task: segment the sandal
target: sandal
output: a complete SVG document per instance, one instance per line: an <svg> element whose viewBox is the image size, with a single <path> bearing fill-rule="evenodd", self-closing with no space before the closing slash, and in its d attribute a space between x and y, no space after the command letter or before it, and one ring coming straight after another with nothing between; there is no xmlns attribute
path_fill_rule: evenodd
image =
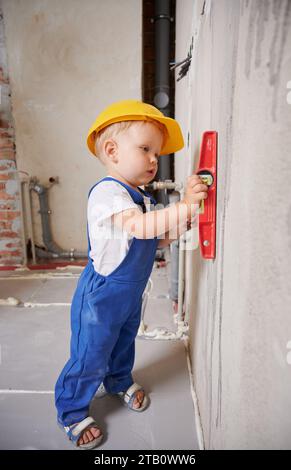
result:
<svg viewBox="0 0 291 470"><path fill-rule="evenodd" d="M149 403L149 399L144 390L139 384L135 383L133 383L126 391L120 392L117 394L122 400L124 405L134 411L140 412L144 410L148 407ZM136 397L136 392L139 391L143 391L144 393L144 397L141 405L138 409L133 407L133 403Z"/></svg>
<svg viewBox="0 0 291 470"><path fill-rule="evenodd" d="M80 422L67 426L63 426L62 424L58 423L62 430L64 430L67 435L72 442L75 446L81 449L91 449L95 447L100 444L103 438L103 434L102 434L88 443L78 444L78 441L82 436L87 429L94 428L100 429L96 422L93 418L89 416Z"/></svg>
<svg viewBox="0 0 291 470"><path fill-rule="evenodd" d="M96 392L94 398L101 398L106 395L107 395L107 392L103 383L104 382L102 382Z"/></svg>

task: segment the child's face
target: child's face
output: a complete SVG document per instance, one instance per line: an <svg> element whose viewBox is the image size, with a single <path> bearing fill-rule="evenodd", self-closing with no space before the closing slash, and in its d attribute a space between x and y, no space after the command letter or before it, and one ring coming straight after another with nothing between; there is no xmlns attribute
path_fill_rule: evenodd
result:
<svg viewBox="0 0 291 470"><path fill-rule="evenodd" d="M116 174L111 176L118 176L125 179L126 181L135 186L146 184L153 180L156 174L158 166L158 160L161 150L163 142L163 134L155 125L149 122L141 123L136 122L128 130L119 134L113 139L108 139L108 143L113 140L115 144L108 145L106 148L107 158L107 168L111 174L114 173Z"/></svg>

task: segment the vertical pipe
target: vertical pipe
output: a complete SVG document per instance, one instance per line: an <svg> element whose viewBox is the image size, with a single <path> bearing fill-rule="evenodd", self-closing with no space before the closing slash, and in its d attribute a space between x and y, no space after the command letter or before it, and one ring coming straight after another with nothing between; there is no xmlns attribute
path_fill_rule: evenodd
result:
<svg viewBox="0 0 291 470"><path fill-rule="evenodd" d="M179 258L178 267L179 265L178 272L178 322L181 322L183 319L183 307L184 299L185 277L185 248L186 236L185 232L180 236L179 241ZM185 193L184 187L183 187L180 192L180 199L184 199L184 191Z"/></svg>
<svg viewBox="0 0 291 470"><path fill-rule="evenodd" d="M166 116L170 116L170 78L169 74L170 50L170 24L171 20L170 13L170 0L155 0L154 19L155 54L155 73L154 96L154 105ZM167 179L171 179L170 168L170 155L163 155L161 159L159 159L159 166L157 174L157 179L163 181ZM168 205L168 196L166 192L167 191L158 193L158 202L162 203L164 206Z"/></svg>
<svg viewBox="0 0 291 470"><path fill-rule="evenodd" d="M178 303L178 289L179 281L178 283L179 249L179 240L177 239L170 244L170 248L171 270L171 277L170 296L171 300ZM180 195L179 191L173 191L169 196L170 204L174 204L180 200Z"/></svg>
<svg viewBox="0 0 291 470"><path fill-rule="evenodd" d="M24 209L24 182L20 180L19 182L20 192L20 203L21 219L22 229L21 233L22 245L23 259L23 263L22 261L23 266L27 266L27 261L26 242L26 233L25 228Z"/></svg>

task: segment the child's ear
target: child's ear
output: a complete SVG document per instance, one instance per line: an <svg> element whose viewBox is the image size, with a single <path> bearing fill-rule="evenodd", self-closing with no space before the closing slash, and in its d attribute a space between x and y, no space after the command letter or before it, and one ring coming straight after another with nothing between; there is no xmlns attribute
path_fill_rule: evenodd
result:
<svg viewBox="0 0 291 470"><path fill-rule="evenodd" d="M117 157L117 152L118 148L117 147L117 143L112 139L106 139L104 143L104 151L110 160L115 161L116 161Z"/></svg>

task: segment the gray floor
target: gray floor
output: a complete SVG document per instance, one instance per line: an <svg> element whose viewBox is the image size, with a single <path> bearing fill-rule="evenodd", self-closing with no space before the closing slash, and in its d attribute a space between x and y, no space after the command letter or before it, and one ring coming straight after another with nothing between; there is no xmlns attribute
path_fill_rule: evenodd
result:
<svg viewBox="0 0 291 470"><path fill-rule="evenodd" d="M0 449L75 449L56 424L53 390L55 381L61 369L68 358L70 330L70 302L82 268L73 267L64 269L47 271L1 271L0 276L0 299L12 297L20 301L19 306L7 305L0 305ZM144 386L151 399L150 407L144 412L137 413L124 407L116 396L107 396L92 400L90 411L102 428L105 438L100 450L198 449L193 403L190 392L190 386L184 342L180 340L159 340L136 338L136 357L133 375L135 380ZM173 321L172 308L168 293L168 283L170 264L163 268L154 268L152 275L153 285L145 312L145 322L149 330L165 327L174 333L177 327Z"/></svg>

